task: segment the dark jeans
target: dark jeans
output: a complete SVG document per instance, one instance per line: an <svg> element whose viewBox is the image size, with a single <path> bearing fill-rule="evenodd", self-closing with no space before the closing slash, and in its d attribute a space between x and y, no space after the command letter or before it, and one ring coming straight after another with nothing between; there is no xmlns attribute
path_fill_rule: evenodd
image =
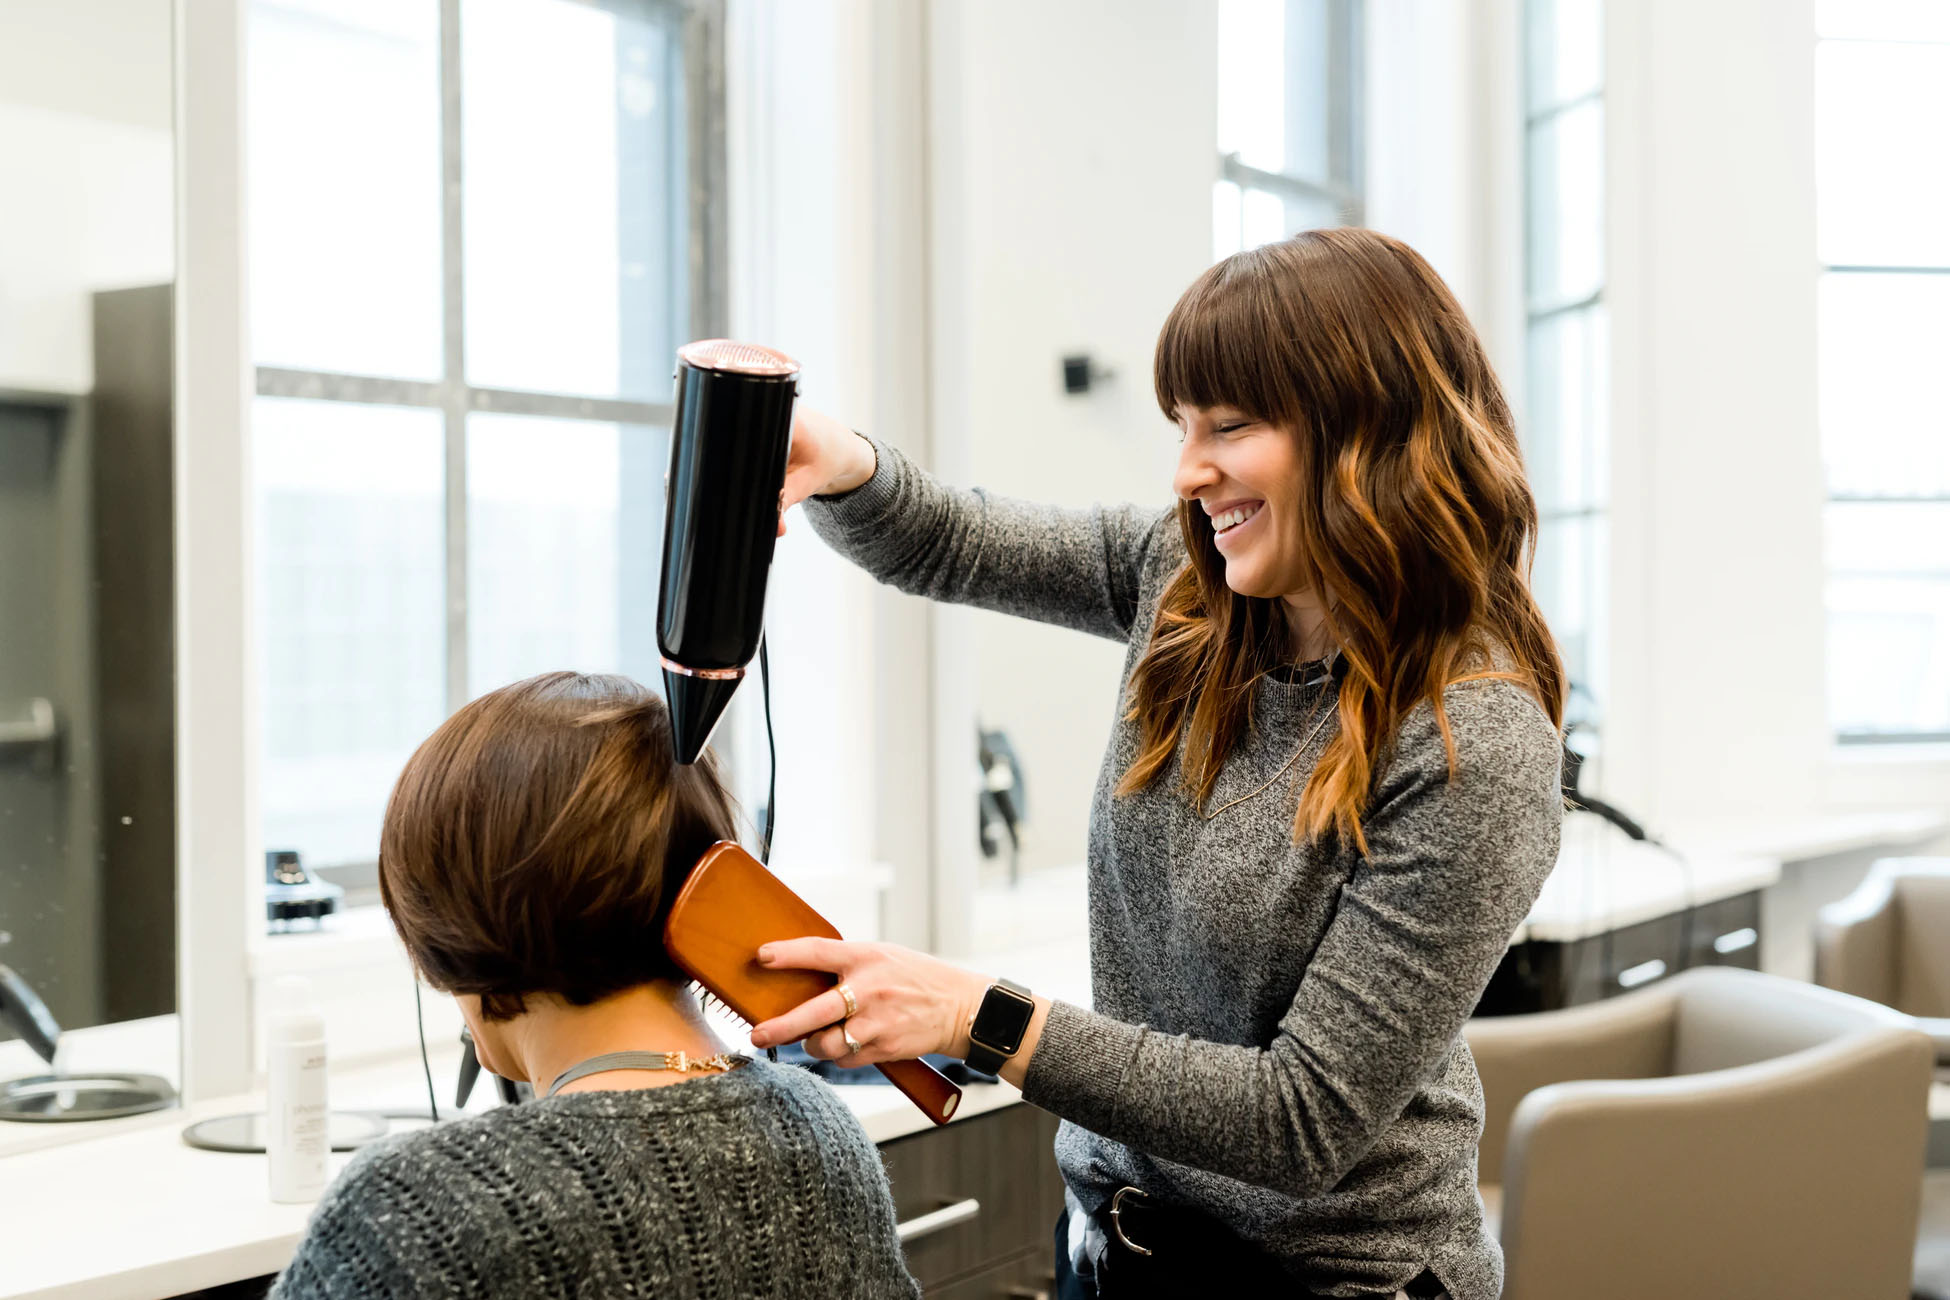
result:
<svg viewBox="0 0 1950 1300"><path fill-rule="evenodd" d="M1151 1296L1182 1296L1186 1292L1179 1286L1157 1284L1142 1279L1120 1280L1113 1278L1097 1279L1078 1275L1070 1257L1068 1208L1058 1216L1054 1231L1054 1251L1057 1300L1139 1300ZM1249 1294L1284 1295L1299 1300L1305 1294L1285 1288L1255 1290ZM1215 1266L1208 1270L1208 1283L1227 1274L1223 1261L1214 1261ZM1411 1294L1422 1295L1421 1283L1435 1285L1433 1274L1424 1274L1411 1288ZM1243 1294L1237 1288L1227 1287L1221 1293L1228 1296ZM1376 1300L1392 1300L1392 1297L1376 1297ZM1431 1293L1435 1300L1442 1300L1442 1296Z"/></svg>

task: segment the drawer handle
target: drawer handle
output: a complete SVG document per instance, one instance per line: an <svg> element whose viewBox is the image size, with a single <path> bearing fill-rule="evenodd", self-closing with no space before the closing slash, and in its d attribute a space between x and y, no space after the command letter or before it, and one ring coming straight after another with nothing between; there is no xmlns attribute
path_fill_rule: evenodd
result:
<svg viewBox="0 0 1950 1300"><path fill-rule="evenodd" d="M981 1208L978 1199L968 1198L897 1224L898 1241L905 1245L978 1217Z"/></svg>
<svg viewBox="0 0 1950 1300"><path fill-rule="evenodd" d="M1725 955L1740 951L1753 946L1758 940L1757 931L1751 927L1744 927L1737 930L1720 935L1713 940L1713 947L1716 953Z"/></svg>
<svg viewBox="0 0 1950 1300"><path fill-rule="evenodd" d="M1617 979L1621 987L1631 989L1657 979L1667 972L1667 963L1661 959L1653 959L1625 969L1618 974Z"/></svg>

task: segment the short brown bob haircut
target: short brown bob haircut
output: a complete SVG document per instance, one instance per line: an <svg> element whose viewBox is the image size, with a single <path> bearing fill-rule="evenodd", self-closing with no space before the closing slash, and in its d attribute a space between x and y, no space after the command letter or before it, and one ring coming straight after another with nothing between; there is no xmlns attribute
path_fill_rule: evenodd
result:
<svg viewBox="0 0 1950 1300"><path fill-rule="evenodd" d="M525 994L553 994L580 1006L658 978L681 978L664 951L661 930L670 903L695 862L714 841L735 838L735 808L709 750L690 766L675 764L667 706L656 694L626 677L556 672L529 678L478 697L449 717L409 759L389 800L380 839L379 878L383 902L417 970L437 990L479 996L484 1017L503 1020L523 1012Z"/></svg>

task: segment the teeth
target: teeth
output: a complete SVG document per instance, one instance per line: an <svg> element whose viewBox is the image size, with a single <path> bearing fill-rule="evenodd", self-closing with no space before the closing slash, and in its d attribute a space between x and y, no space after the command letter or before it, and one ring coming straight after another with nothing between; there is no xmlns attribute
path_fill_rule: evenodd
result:
<svg viewBox="0 0 1950 1300"><path fill-rule="evenodd" d="M1212 516L1212 522L1216 531L1225 531L1237 526L1257 514L1260 507L1256 506L1249 508L1238 508Z"/></svg>

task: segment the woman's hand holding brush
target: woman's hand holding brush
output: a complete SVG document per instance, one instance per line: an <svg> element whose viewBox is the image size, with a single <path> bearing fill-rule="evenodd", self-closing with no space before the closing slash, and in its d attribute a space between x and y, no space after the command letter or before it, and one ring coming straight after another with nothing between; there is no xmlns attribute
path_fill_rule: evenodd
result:
<svg viewBox="0 0 1950 1300"><path fill-rule="evenodd" d="M920 952L891 944L847 942L816 937L769 942L759 949L759 965L776 969L809 969L833 973L841 984L752 1029L751 1045L761 1049L801 1040L809 1054L849 1068L940 1053L962 1059L969 1051L969 1026L993 980ZM1019 1085L1047 1011L1047 1002L1039 997L1037 1011L1020 1049L1003 1068L1003 1077ZM853 994L854 1009L850 1015L841 985Z"/></svg>

